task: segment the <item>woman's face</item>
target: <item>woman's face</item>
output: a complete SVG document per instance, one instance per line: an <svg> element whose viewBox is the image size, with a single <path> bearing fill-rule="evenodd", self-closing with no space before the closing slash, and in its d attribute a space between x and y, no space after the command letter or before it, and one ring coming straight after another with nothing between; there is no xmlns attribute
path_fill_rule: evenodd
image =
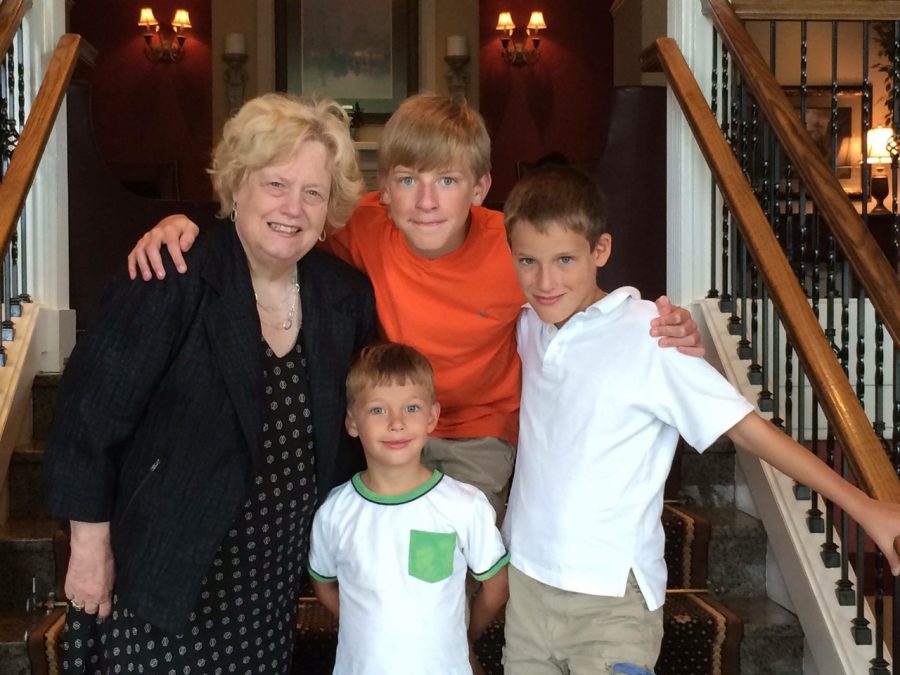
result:
<svg viewBox="0 0 900 675"><path fill-rule="evenodd" d="M295 154L285 163L268 166L248 174L235 193L237 234L252 265L273 268L294 264L314 246L325 225L331 182L326 146L318 141L308 141L301 144Z"/></svg>

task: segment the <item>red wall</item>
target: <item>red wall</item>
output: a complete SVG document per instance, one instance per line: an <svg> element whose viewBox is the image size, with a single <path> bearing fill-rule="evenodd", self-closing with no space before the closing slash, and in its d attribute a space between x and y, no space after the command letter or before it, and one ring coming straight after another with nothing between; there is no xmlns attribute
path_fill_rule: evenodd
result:
<svg viewBox="0 0 900 675"><path fill-rule="evenodd" d="M182 199L210 199L209 179L205 174L213 138L211 108L211 0L144 0L140 2L117 0L78 0L72 7L69 31L82 34L98 51L95 69L80 66L75 77L90 81L92 89L94 125L98 142L106 161L114 163L149 163L178 161L180 165ZM143 29L136 24L141 6L150 6L161 26L170 27L176 8L188 9L192 24L182 60L176 63L150 61L144 54Z"/></svg>
<svg viewBox="0 0 900 675"><path fill-rule="evenodd" d="M516 179L516 161L533 162L549 152L562 152L573 162L590 165L600 156L605 139L608 95L613 83L613 23L609 11L610 0L567 0L541 3L535 0L482 0L480 4L480 108L492 137L493 185L488 200L492 205L502 203ZM522 36L532 10L542 10L548 29L542 32L539 61L532 65L513 67L503 63L496 25L499 11L510 11L517 26L516 36Z"/></svg>

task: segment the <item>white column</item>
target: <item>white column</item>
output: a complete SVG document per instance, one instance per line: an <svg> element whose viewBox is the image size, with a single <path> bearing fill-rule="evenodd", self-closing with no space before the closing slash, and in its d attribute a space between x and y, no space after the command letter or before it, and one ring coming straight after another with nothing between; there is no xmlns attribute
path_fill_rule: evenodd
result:
<svg viewBox="0 0 900 675"><path fill-rule="evenodd" d="M667 290L673 302L684 306L705 296L710 284L709 274L710 246L710 172L677 101L670 90L668 94L667 134ZM682 0L668 3L667 32L678 44L708 100L710 100L713 26L702 13L701 0Z"/></svg>
<svg viewBox="0 0 900 675"><path fill-rule="evenodd" d="M27 261L29 276L29 290L34 301L42 307L41 346L41 368L45 370L59 370L74 344L75 332L74 311L69 309L69 272L67 146L67 127L66 104L64 100L47 144L26 204L27 231ZM65 4L63 0L34 3L25 15L24 27L30 73L27 84L26 100L33 101L60 37L65 32Z"/></svg>

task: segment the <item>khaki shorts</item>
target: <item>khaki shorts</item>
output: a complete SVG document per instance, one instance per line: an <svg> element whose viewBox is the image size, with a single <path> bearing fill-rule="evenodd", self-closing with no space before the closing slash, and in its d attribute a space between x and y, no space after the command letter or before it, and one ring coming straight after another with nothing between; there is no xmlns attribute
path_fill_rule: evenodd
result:
<svg viewBox="0 0 900 675"><path fill-rule="evenodd" d="M504 662L506 675L595 675L616 673L615 664L631 664L651 673L659 655L663 634L663 609L648 610L633 574L629 574L627 589L624 598L590 595L561 590L536 581L509 564L509 585L510 597L506 611ZM628 668L621 672L634 672Z"/></svg>
<svg viewBox="0 0 900 675"><path fill-rule="evenodd" d="M493 508L499 525L505 514L510 480L515 462L515 445L495 437L485 437L454 439L446 439L429 437L423 450L422 461L428 468L439 470L455 479L472 485L482 490Z"/></svg>

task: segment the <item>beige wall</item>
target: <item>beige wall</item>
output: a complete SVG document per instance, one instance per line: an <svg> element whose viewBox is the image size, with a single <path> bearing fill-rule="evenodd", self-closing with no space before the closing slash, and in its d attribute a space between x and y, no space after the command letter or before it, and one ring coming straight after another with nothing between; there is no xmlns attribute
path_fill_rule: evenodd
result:
<svg viewBox="0 0 900 675"><path fill-rule="evenodd" d="M224 76L225 67L222 57L225 35L232 32L245 33L248 53L246 97L249 98L274 89L274 13L272 0L212 0L212 90L214 135L217 139L227 116L227 103ZM447 36L461 34L468 36L471 58L468 66L469 80L468 90L470 102L478 106L478 0L419 0L419 71L420 89L447 93L445 54ZM381 127L370 126L361 128L360 140L377 140Z"/></svg>
<svg viewBox="0 0 900 675"><path fill-rule="evenodd" d="M257 56L257 5L262 4L271 8L272 4L271 0L212 0L212 11L212 118L214 142L220 137L221 130L228 113L225 82L225 65L222 59L225 37L228 33L237 32L244 33L247 47L248 59L245 67L248 77L246 89L247 99L259 94L258 77L259 60ZM274 71L274 62L268 64L270 70Z"/></svg>
<svg viewBox="0 0 900 675"><path fill-rule="evenodd" d="M616 0L610 4L614 22L614 86L635 85L666 85L664 77L661 73L642 73L640 67L640 56L642 51L658 37L666 35L667 25L667 0Z"/></svg>

